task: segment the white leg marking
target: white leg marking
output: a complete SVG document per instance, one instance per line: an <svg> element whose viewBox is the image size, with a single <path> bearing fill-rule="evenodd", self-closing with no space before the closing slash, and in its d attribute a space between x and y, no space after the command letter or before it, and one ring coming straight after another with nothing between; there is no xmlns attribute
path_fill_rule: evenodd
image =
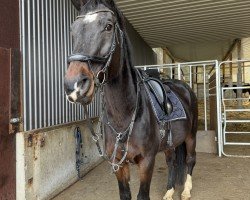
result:
<svg viewBox="0 0 250 200"><path fill-rule="evenodd" d="M184 191L182 192L181 199L183 200L187 200L191 199L192 182L192 178L191 175L188 174L187 177L184 187Z"/></svg>
<svg viewBox="0 0 250 200"><path fill-rule="evenodd" d="M169 190L168 190L164 197L163 196L163 200L173 200L174 188L173 188Z"/></svg>

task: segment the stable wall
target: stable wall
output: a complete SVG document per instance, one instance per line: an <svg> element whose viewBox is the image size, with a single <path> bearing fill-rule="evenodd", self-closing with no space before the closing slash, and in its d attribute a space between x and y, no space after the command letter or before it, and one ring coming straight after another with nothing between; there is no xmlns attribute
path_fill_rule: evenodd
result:
<svg viewBox="0 0 250 200"><path fill-rule="evenodd" d="M134 60L134 65L147 65L156 64L157 62L157 57L155 53L152 49L143 39L139 34L128 21L126 24L127 33L129 37L131 43L133 62Z"/></svg>
<svg viewBox="0 0 250 200"><path fill-rule="evenodd" d="M83 147L82 152L84 155L84 160L85 164L81 166L81 175L85 174L103 161L99 155L96 146L91 137L91 135L88 129L85 121L82 121L74 123L52 127L50 128L27 132L19 133L16 136L16 147L17 151L16 155L17 161L17 185L16 192L17 190L16 200L27 200L40 199L38 200L50 199L57 195L78 180L76 168L76 158L75 154L76 148L74 135L74 131L77 126L79 126L81 130L83 142ZM97 124L97 120L94 121L95 129Z"/></svg>

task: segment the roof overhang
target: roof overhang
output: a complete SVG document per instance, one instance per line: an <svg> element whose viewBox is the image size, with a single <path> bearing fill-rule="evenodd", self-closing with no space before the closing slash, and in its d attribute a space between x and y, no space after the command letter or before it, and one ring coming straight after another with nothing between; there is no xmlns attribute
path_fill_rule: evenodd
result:
<svg viewBox="0 0 250 200"><path fill-rule="evenodd" d="M241 38L250 37L250 0L241 0L237 1L233 0L194 0L196 1L180 0L167 1L159 0L116 0L117 4L134 28L151 47L168 47L173 53L186 60L203 59L215 59L214 55L215 53L220 53L220 58L225 54L235 38ZM207 51L207 53L202 53L199 48L202 47L204 52ZM193 54L204 54L203 56L195 55ZM184 53L179 53L181 48ZM203 47L207 45L207 50ZM195 49L199 49L196 53Z"/></svg>

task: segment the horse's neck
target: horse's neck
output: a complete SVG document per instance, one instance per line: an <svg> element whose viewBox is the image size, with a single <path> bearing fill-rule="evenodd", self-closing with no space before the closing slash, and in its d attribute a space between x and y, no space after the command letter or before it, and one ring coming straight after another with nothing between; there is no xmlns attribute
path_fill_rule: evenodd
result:
<svg viewBox="0 0 250 200"><path fill-rule="evenodd" d="M129 67L124 65L124 69L119 75L115 81L111 83L107 83L107 84L104 89L107 114L109 120L117 130L118 131L122 131L130 122L134 109L135 109L137 97L136 92L137 88L136 87L136 82L133 78L132 74L133 70Z"/></svg>

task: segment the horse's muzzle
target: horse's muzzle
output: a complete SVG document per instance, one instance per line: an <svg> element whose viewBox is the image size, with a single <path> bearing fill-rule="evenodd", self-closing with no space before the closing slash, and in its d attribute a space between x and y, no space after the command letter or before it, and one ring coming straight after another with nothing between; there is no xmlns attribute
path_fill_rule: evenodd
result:
<svg viewBox="0 0 250 200"><path fill-rule="evenodd" d="M81 75L77 77L79 78L73 80L69 80L65 79L64 84L65 92L67 96L67 99L72 103L86 103L86 96L89 91L91 85L91 81L90 78L82 74Z"/></svg>

